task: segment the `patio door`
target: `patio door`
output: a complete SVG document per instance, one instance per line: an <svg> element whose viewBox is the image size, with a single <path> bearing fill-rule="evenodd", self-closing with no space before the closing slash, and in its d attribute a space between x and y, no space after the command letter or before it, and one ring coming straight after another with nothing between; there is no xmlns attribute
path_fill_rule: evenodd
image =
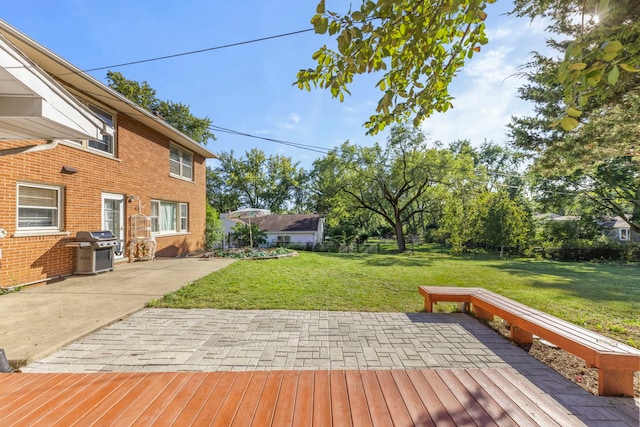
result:
<svg viewBox="0 0 640 427"><path fill-rule="evenodd" d="M103 230L109 230L115 235L118 240L118 244L115 249L115 254L116 258L122 258L124 253L125 234L124 225L124 196L119 194L103 193L102 196L102 224Z"/></svg>

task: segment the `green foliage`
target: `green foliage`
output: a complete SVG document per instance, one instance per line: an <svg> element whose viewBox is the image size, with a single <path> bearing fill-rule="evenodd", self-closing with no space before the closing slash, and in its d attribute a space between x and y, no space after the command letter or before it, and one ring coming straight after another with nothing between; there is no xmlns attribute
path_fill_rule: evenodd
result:
<svg viewBox="0 0 640 427"><path fill-rule="evenodd" d="M341 244L350 244L357 240L359 234L361 229L354 217L348 217L341 220L337 225L333 226L327 227L325 234L332 241Z"/></svg>
<svg viewBox="0 0 640 427"><path fill-rule="evenodd" d="M156 94L156 90L149 85L147 81L139 82L127 79L119 72L108 71L106 76L108 84L108 86L115 90L144 109L151 111L154 109L157 102Z"/></svg>
<svg viewBox="0 0 640 427"><path fill-rule="evenodd" d="M640 11L636 1L622 0L609 2L565 0L517 0L516 13L520 15L552 17L550 29L559 34L556 40L549 40L549 44L565 54L563 61L538 55L524 70L530 82L521 89L521 98L535 102L535 116L515 118L511 125L511 135L515 145L531 152L536 158L531 174L536 177L534 192L545 204L553 198L562 203L596 211L600 216L613 215L623 217L636 232L640 230L640 158L638 150L640 135L640 77L628 67L640 67ZM580 122L572 132L565 132L559 127L551 127L560 119L570 123L572 128ZM597 9L599 22L590 22L589 17ZM583 16L584 22L575 20L575 16Z"/></svg>
<svg viewBox="0 0 640 427"><path fill-rule="evenodd" d="M412 115L414 127L435 111L443 112L452 107L448 86L456 72L488 41L485 33L486 5L496 0L457 0L452 2L403 0L362 1L360 7L344 13L325 10L325 0L320 0L315 15L311 21L317 33L335 37L337 47L333 50L325 45L313 54L313 59L318 65L313 69L299 70L296 83L300 89L310 90L311 86L329 90L333 97L342 101L356 75L371 73L384 73L376 85L382 93L374 114L365 124L370 134L374 134L393 123L401 123Z"/></svg>
<svg viewBox="0 0 640 427"><path fill-rule="evenodd" d="M507 191L504 189L496 193L490 193L487 202L487 206L486 215L484 219L484 239L489 246L500 247L502 252L503 247L515 247L524 248L529 242L533 234L533 222L531 212L529 212L525 205L521 203L519 198L510 198Z"/></svg>
<svg viewBox="0 0 640 427"><path fill-rule="evenodd" d="M246 153L246 157L235 158L233 151L219 154L219 165L213 169L208 170L207 190L211 204L222 212L237 210L240 206L248 206L259 209L268 209L274 213L283 213L293 202L302 209L306 203L304 199L307 190L306 181L307 177L303 169L298 167L298 163L293 163L290 157L279 155L266 156L262 150L254 148Z"/></svg>
<svg viewBox="0 0 640 427"><path fill-rule="evenodd" d="M312 85L330 91L333 97L342 101L356 75L371 73L382 74L376 85L382 93L374 115L364 124L372 135L391 124L403 122L412 117L415 126L435 111L444 112L453 106L448 86L459 69L488 41L484 25L486 5L494 0L419 1L413 0L362 0L359 7L343 12L325 10L325 0L321 0L311 21L317 34L327 34L335 39L335 48L323 46L312 55L317 67L299 71L295 84L301 89L310 90ZM636 0L516 0L512 15L550 18L549 31L569 36L560 42L550 42L564 54L564 59L557 61L551 80L561 91L561 108L549 124L567 131L590 121L582 113L612 100L626 91L630 82L636 82L640 69L640 45L637 41L640 30L640 9Z"/></svg>
<svg viewBox="0 0 640 427"><path fill-rule="evenodd" d="M552 123L553 127L560 125L566 131L576 129L580 123L589 123L589 117L582 114L600 106L613 103L632 86L637 86L640 69L640 45L637 41L640 34L640 9L636 0L516 0L514 14L521 16L552 18L549 27L550 32L566 35L570 39L551 43L564 54L564 58L557 63L554 79L562 88L563 110Z"/></svg>
<svg viewBox="0 0 640 427"><path fill-rule="evenodd" d="M274 258L293 255L295 252L289 249L280 247L276 247L276 248L244 250L218 250L213 254L217 257L244 259L263 259Z"/></svg>
<svg viewBox="0 0 640 427"><path fill-rule="evenodd" d="M358 147L345 142L340 148L314 163L314 175L319 191L326 191L319 203L329 208L329 226L336 226L335 217L341 221L365 212L374 217L368 219L368 227L361 230L370 230L382 223L391 227L394 231L400 252L406 250L405 233L414 218L430 210L437 201L435 197L436 187L448 173L451 162L450 153L443 150L429 149L426 145L424 135L418 130L405 127L393 127L385 147L376 143L371 147ZM354 237L358 233L354 230Z"/></svg>
<svg viewBox="0 0 640 427"><path fill-rule="evenodd" d="M220 243L224 236L224 228L218 211L209 204L207 202L206 209L206 224L204 241L204 245L207 250L212 250Z"/></svg>
<svg viewBox="0 0 640 427"><path fill-rule="evenodd" d="M187 135L194 140L205 145L210 140L215 140L215 135L210 131L211 121L208 117L203 118L199 118L191 114L189 106L179 103L159 100L156 96L156 91L145 81L141 83L133 80L126 79L121 73L117 72L108 71L106 76L109 88L110 87L148 111L159 116L173 126L173 127Z"/></svg>
<svg viewBox="0 0 640 427"><path fill-rule="evenodd" d="M267 231L260 229L258 225L254 223L249 224L245 223L237 223L232 229L232 237L240 241L241 245L254 247L267 243Z"/></svg>

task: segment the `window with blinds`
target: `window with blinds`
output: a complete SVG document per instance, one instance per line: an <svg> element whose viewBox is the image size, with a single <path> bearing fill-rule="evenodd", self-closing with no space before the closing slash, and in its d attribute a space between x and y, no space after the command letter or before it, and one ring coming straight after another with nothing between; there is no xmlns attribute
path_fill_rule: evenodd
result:
<svg viewBox="0 0 640 427"><path fill-rule="evenodd" d="M17 189L17 213L17 230L28 230L32 231L41 230L60 230L62 222L61 214L62 192L62 188L53 186L19 183Z"/></svg>

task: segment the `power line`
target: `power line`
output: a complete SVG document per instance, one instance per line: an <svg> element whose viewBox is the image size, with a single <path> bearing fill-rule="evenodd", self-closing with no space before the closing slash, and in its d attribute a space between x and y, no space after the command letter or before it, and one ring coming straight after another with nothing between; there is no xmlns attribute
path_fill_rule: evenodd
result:
<svg viewBox="0 0 640 427"><path fill-rule="evenodd" d="M257 139L293 147L309 151L311 151L323 154L327 154L336 149L316 146L299 143L255 135L244 132L233 130L234 129L224 128L216 125L212 125L208 128L213 131L231 134L250 138Z"/></svg>
<svg viewBox="0 0 640 427"><path fill-rule="evenodd" d="M265 41L314 31L313 27L312 28L285 33L254 39L233 43L213 47L174 54L140 60L106 66L98 67L89 69L81 70L83 73L127 66L157 61L196 54L217 50L233 47ZM57 75L60 76L71 74L77 74L77 72L70 72Z"/></svg>

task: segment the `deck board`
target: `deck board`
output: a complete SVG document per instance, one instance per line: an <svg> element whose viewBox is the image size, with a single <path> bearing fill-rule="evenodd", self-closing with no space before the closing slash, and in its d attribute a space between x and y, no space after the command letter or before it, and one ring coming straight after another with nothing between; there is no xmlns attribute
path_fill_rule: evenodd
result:
<svg viewBox="0 0 640 427"><path fill-rule="evenodd" d="M255 411L252 425L257 426L264 426L271 425L272 423L279 392L284 375L284 371L273 371L268 373L268 376L263 387L261 395Z"/></svg>
<svg viewBox="0 0 640 427"><path fill-rule="evenodd" d="M348 392L350 409L353 425L355 427L373 427L364 388L358 372L356 371L346 371L345 374Z"/></svg>
<svg viewBox="0 0 640 427"><path fill-rule="evenodd" d="M4 417L3 424L8 425L12 425L13 423L31 425L44 414L48 413L60 403L57 397L59 391L71 387L81 379L76 376L70 376L64 375L54 386L47 389L47 396L43 398L39 395L36 400L38 407L34 409L33 400L25 400L21 406L13 408L11 416ZM0 383L0 390L3 387ZM0 409L0 414L4 412ZM33 417L38 414L37 418Z"/></svg>
<svg viewBox="0 0 640 427"><path fill-rule="evenodd" d="M299 376L297 390L298 390L295 402L293 423L292 425L301 427L312 426L313 424L313 401L314 379L314 371L301 371Z"/></svg>
<svg viewBox="0 0 640 427"><path fill-rule="evenodd" d="M322 427L327 426L331 426L331 405L330 400L325 397L330 395L330 388L329 371L315 371L314 378L314 402L313 425Z"/></svg>
<svg viewBox="0 0 640 427"><path fill-rule="evenodd" d="M413 421L391 372L392 371L376 371L376 375L380 384L381 389L388 407L390 415L394 425L403 426L413 425Z"/></svg>
<svg viewBox="0 0 640 427"><path fill-rule="evenodd" d="M359 370L204 372L57 374L3 374L0 390L0 424L4 426L90 424L120 426L174 425L337 426L386 426L390 425L415 426L491 425L546 426L580 424L575 416L512 369L440 369L411 370Z"/></svg>
<svg viewBox="0 0 640 427"><path fill-rule="evenodd" d="M278 397L273 420L273 425L282 426L290 426L292 425L298 382L299 371L285 371L283 377L280 389L278 393Z"/></svg>
<svg viewBox="0 0 640 427"><path fill-rule="evenodd" d="M415 426L435 426L430 417L423 401L417 392L410 379L407 371L392 371L392 376L398 388L398 390Z"/></svg>
<svg viewBox="0 0 640 427"><path fill-rule="evenodd" d="M252 377L241 403L242 410L239 410L231 425L238 427L251 425L253 419L261 396L263 392L264 386L268 376L268 372L264 371L257 371Z"/></svg>
<svg viewBox="0 0 640 427"><path fill-rule="evenodd" d="M241 407L241 403L254 373L249 371L246 372L238 372L233 384L229 390L220 410L215 419L213 425L216 426L230 426Z"/></svg>

